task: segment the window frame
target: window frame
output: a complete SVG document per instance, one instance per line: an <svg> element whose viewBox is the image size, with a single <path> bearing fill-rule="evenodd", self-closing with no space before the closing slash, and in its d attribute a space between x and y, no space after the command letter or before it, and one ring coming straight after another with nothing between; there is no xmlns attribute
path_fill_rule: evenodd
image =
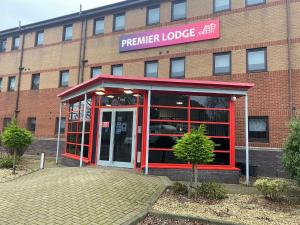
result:
<svg viewBox="0 0 300 225"><path fill-rule="evenodd" d="M72 41L73 40L73 24L67 24L63 26L63 37L62 38L63 42L70 41ZM69 26L70 27L72 28L72 37L70 39L66 39L66 30Z"/></svg>
<svg viewBox="0 0 300 225"><path fill-rule="evenodd" d="M250 0L245 0L245 6L248 7L256 6L266 4L266 0L262 0L264 1L260 3L251 4L250 5L248 1Z"/></svg>
<svg viewBox="0 0 300 225"><path fill-rule="evenodd" d="M2 44L5 42L5 43L4 47L2 49L1 46L3 46L3 45L0 45L0 54L1 53L2 53L6 52L7 46L7 38L2 38L1 37L0 42Z"/></svg>
<svg viewBox="0 0 300 225"><path fill-rule="evenodd" d="M103 35L105 30L105 17L97 17L99 18L95 18L93 24L93 35L96 36ZM102 20L103 22L103 32L98 34L96 34L96 22L99 21Z"/></svg>
<svg viewBox="0 0 300 225"><path fill-rule="evenodd" d="M231 75L232 73L232 52L230 51L226 52L221 52L213 53L213 76ZM222 55L226 55L224 54L229 54L229 61L230 65L229 72L225 73L216 73L216 66L215 68L216 58L215 60L216 56Z"/></svg>
<svg viewBox="0 0 300 225"><path fill-rule="evenodd" d="M169 78L176 79L185 79L186 71L186 57L178 57L174 58L170 58L169 69ZM172 74L172 63L177 60L181 60L182 58L184 61L184 75L179 77L173 77Z"/></svg>
<svg viewBox="0 0 300 225"><path fill-rule="evenodd" d="M61 117L62 121L64 118L65 122L65 127L63 131L63 133L61 129L60 134L60 135L64 135L66 133L67 119L66 117ZM58 134L59 117L56 117L55 124L55 133L53 134Z"/></svg>
<svg viewBox="0 0 300 225"><path fill-rule="evenodd" d="M31 89L29 90L39 90L40 88L39 89L40 85L40 74L38 73L34 74L32 74L31 79ZM34 88L34 81L33 83L34 79L34 78L38 77L39 81L37 89L35 86Z"/></svg>
<svg viewBox="0 0 300 225"><path fill-rule="evenodd" d="M262 143L269 143L270 139L270 134L269 136L270 131L269 126L269 117L267 116L249 116L248 119L248 126L250 129L250 119L265 119L266 121L266 138L251 138L250 136L250 132L251 132L249 128L248 132L249 142Z"/></svg>
<svg viewBox="0 0 300 225"><path fill-rule="evenodd" d="M8 82L7 85L8 83L7 90L9 92L14 92L16 87L16 76L12 76L8 77ZM10 88L11 80L14 79L15 84L14 89L12 89Z"/></svg>
<svg viewBox="0 0 300 225"><path fill-rule="evenodd" d="M146 25L149 26L160 24L161 18L161 11L160 13L161 6L159 3L158 5L154 5L150 6L147 7L146 16ZM152 9L157 9L155 8L159 8L159 21L154 23L149 23L149 14L150 16L149 11Z"/></svg>
<svg viewBox="0 0 300 225"><path fill-rule="evenodd" d="M113 32L120 32L125 30L126 26L126 18L125 14L126 16L125 12L121 12L123 13L118 13L113 15ZM123 29L117 30L116 29L116 18L119 16L124 16L124 25Z"/></svg>
<svg viewBox="0 0 300 225"><path fill-rule="evenodd" d="M231 9L232 5L232 1L231 3L232 0L229 0L229 8L227 9L216 11L216 1L218 0L213 0L213 13L219 13L229 11L231 11L232 7Z"/></svg>
<svg viewBox="0 0 300 225"><path fill-rule="evenodd" d="M36 48L38 46L43 46L44 44L44 40L43 38L43 43L42 44L38 44L38 40L39 34L43 33L44 35L44 30L38 30L40 31L36 31L35 38L35 44Z"/></svg>
<svg viewBox="0 0 300 225"><path fill-rule="evenodd" d="M151 78L158 78L159 64L159 60L153 60L149 61L145 61L144 64L144 77ZM155 77L147 76L147 65L149 64L153 63L151 64L156 63L157 65L157 76Z"/></svg>
<svg viewBox="0 0 300 225"><path fill-rule="evenodd" d="M62 70L61 72L60 70L59 79L59 88L62 88L69 87L69 79L70 71L68 70ZM66 73L64 72L68 72L68 84L66 85L62 85L62 77L63 73Z"/></svg>
<svg viewBox="0 0 300 225"><path fill-rule="evenodd" d="M94 78L93 74L93 70L99 68L101 71L102 69L102 66L97 66L95 67L91 67L90 74L90 78ZM102 74L102 70L101 73L100 76Z"/></svg>
<svg viewBox="0 0 300 225"><path fill-rule="evenodd" d="M2 92L3 79L4 78L0 77L0 92Z"/></svg>
<svg viewBox="0 0 300 225"><path fill-rule="evenodd" d="M246 52L246 69L247 73L252 73L267 72L268 70L268 60L267 47L262 47L260 48L255 48L247 49ZM256 70L249 70L249 52L254 52L257 51L264 51L264 57L265 65L264 69Z"/></svg>
<svg viewBox="0 0 300 225"><path fill-rule="evenodd" d="M116 76L123 76L124 74L124 65L122 64L113 64L115 65L111 65L111 75ZM113 72L113 68L115 67L122 67L122 75L114 75Z"/></svg>
<svg viewBox="0 0 300 225"><path fill-rule="evenodd" d="M174 0L176 1L172 1L171 10L171 21L175 21L184 20L187 18L187 7L188 9L187 5L187 1L185 0ZM180 18L176 19L174 17L174 6L177 4L183 3L184 1L186 4L185 12L185 16L184 18Z"/></svg>
<svg viewBox="0 0 300 225"><path fill-rule="evenodd" d="M5 129L9 124L10 122L11 124L12 118L8 117L4 117L3 120L3 124L2 131L6 130Z"/></svg>
<svg viewBox="0 0 300 225"><path fill-rule="evenodd" d="M28 117L27 120L27 126L26 126L28 131L33 132L31 133L35 133L36 129L37 122L37 118L35 117ZM34 120L35 121L34 125L34 129L32 130L30 125L34 124L29 122L32 122Z"/></svg>
<svg viewBox="0 0 300 225"><path fill-rule="evenodd" d="M14 36L12 38L12 45L11 50L14 51L19 50L20 46L20 36L18 35ZM18 37L19 41L19 45L17 48L15 45L15 41Z"/></svg>

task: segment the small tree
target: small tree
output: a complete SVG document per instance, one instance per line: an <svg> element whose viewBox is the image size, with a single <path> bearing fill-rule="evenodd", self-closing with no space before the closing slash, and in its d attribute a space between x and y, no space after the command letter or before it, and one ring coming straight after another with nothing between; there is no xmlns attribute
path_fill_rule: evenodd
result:
<svg viewBox="0 0 300 225"><path fill-rule="evenodd" d="M11 155L13 155L13 174L15 174L16 166L16 156L22 156L33 140L33 137L31 133L25 129L19 127L17 123L16 119L13 119L9 126L5 128L5 129L1 136L2 145L6 148Z"/></svg>
<svg viewBox="0 0 300 225"><path fill-rule="evenodd" d="M210 163L214 161L214 154L213 152L215 144L206 134L206 130L204 125L200 125L198 130L193 130L189 133L186 133L182 138L178 140L176 145L174 147L174 153L177 158L181 160L192 164L192 172L191 187L193 181L196 185L198 181L197 168L198 164Z"/></svg>
<svg viewBox="0 0 300 225"><path fill-rule="evenodd" d="M285 144L283 154L283 164L286 170L290 175L292 179L295 179L300 185L300 116L299 118L293 119L290 124L290 128L291 132Z"/></svg>

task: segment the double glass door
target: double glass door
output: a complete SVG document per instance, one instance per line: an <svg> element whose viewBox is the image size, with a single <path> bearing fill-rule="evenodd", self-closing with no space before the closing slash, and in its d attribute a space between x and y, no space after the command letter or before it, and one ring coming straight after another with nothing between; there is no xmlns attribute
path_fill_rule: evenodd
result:
<svg viewBox="0 0 300 225"><path fill-rule="evenodd" d="M136 122L136 109L102 109L101 114L99 130L98 159L98 165L107 166L123 167L128 168L133 168L134 164L134 158Z"/></svg>

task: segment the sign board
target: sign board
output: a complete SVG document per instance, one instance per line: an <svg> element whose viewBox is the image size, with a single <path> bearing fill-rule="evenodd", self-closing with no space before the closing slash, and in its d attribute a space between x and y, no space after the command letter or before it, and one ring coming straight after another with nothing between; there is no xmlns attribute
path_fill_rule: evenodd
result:
<svg viewBox="0 0 300 225"><path fill-rule="evenodd" d="M121 35L119 42L119 51L122 52L134 51L135 50L153 48L165 46L177 45L179 44L195 42L214 39L220 38L220 19L213 19L195 23L172 27L152 30L128 35Z"/></svg>

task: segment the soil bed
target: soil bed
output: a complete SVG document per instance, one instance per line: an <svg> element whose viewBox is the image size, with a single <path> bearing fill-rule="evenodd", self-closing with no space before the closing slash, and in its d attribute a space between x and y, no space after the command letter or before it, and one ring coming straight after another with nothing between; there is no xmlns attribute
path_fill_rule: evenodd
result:
<svg viewBox="0 0 300 225"><path fill-rule="evenodd" d="M159 218L154 216L149 216L142 222L138 223L138 225L208 225L207 223L195 222L190 221L186 220L175 220L163 218ZM211 223L210 225L212 225Z"/></svg>

